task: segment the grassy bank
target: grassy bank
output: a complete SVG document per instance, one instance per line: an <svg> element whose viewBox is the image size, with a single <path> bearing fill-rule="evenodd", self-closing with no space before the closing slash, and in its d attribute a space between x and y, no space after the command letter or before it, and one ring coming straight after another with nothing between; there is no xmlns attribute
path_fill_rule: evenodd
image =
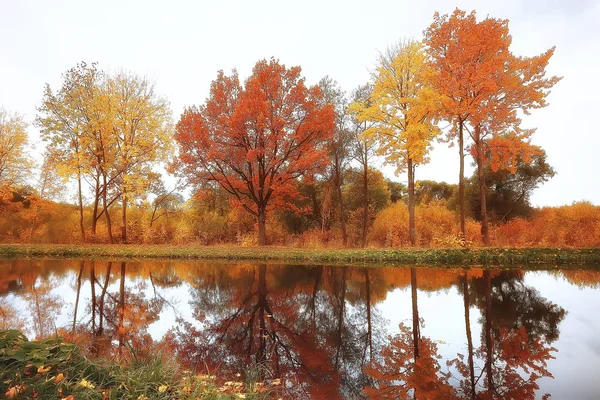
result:
<svg viewBox="0 0 600 400"><path fill-rule="evenodd" d="M249 248L230 246L201 246L183 245L177 246L167 245L48 245L2 244L0 248L0 258L58 258L108 260L143 260L154 259L247 261L339 263L430 264L463 265L505 265L544 264L555 265L574 264L600 265L600 248L587 249L519 248L428 249L303 249L279 247Z"/></svg>
<svg viewBox="0 0 600 400"><path fill-rule="evenodd" d="M73 400L77 399L102 400L150 400L239 399L266 400L277 396L279 388L273 380L258 382L252 370L246 371L239 381L222 383L215 376L197 375L181 369L174 359L161 357L118 363L113 359L93 360L84 355L78 346L63 342L61 338L52 338L40 341L30 341L17 330L0 330L0 374L3 378L0 382L0 393L4 393L6 398L29 399L52 399Z"/></svg>

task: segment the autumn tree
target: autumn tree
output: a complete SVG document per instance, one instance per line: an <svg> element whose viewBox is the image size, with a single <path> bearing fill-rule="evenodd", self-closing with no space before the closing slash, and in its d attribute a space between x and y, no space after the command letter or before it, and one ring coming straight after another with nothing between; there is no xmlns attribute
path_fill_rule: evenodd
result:
<svg viewBox="0 0 600 400"><path fill-rule="evenodd" d="M554 47L536 57L516 57L510 51L511 37L508 30L508 20L488 18L478 22L474 11L467 15L464 11L456 9L451 16L434 14L434 21L426 31L424 40L429 57L429 65L434 73L428 76L432 86L440 96L440 113L453 124L447 138L458 140L460 162L459 177L459 202L462 237L465 233L464 156L466 131L472 140L471 150L478 170L482 201L481 206L482 235L485 245L489 242L485 197L484 164L489 161L494 169L512 169L517 156L528 159L539 150L530 144L530 137L534 130L521 129L518 111L528 114L531 109L544 107L549 90L560 78L545 76L545 69L554 51Z"/></svg>
<svg viewBox="0 0 600 400"><path fill-rule="evenodd" d="M92 235L94 235L99 202L103 189L100 176L106 168L107 155L106 151L111 148L110 143L103 142L102 138L106 136L107 119L104 99L100 94L100 87L102 79L102 72L98 70L96 64L81 63L63 74L62 88L55 92L47 84L44 90L42 104L38 109L36 124L41 130L43 140L48 143L44 161L46 168L54 168L63 179L75 178L77 182L77 195L79 210L79 224L82 240L86 240L83 216L83 185L86 181L91 185L94 195L92 225Z"/></svg>
<svg viewBox="0 0 600 400"><path fill-rule="evenodd" d="M359 163L361 171L362 183L361 201L362 202L361 247L366 247L369 222L369 209L370 205L369 188L369 173L372 160L375 156L377 143L375 138L364 134L368 129L373 128L375 122L361 119L359 114L360 110L356 110L356 106L351 106L350 110L352 117L352 132L354 143L351 154L353 159ZM352 94L352 100L353 104L360 104L367 108L372 105L370 99L373 89L372 85L370 83L356 87Z"/></svg>
<svg viewBox="0 0 600 400"><path fill-rule="evenodd" d="M0 195L4 191L13 187L17 184L23 183L23 179L28 175L31 167L31 162L26 156L26 152L28 144L28 139L26 130L27 126L21 115L15 114L11 114L3 108L0 108Z"/></svg>
<svg viewBox="0 0 600 400"><path fill-rule="evenodd" d="M176 192L180 188L176 185L170 190L166 188L164 183L159 174L153 173L149 175L149 191L154 197L151 206L152 211L149 224L149 228L152 228L153 224L162 217L169 218L169 215L175 214L180 206L184 203L184 199L182 195Z"/></svg>
<svg viewBox="0 0 600 400"><path fill-rule="evenodd" d="M335 111L335 128L331 139L327 144L327 148L330 159L330 178L334 186L335 193L335 197L338 203L343 245L348 246L348 237L346 225L346 211L342 194L343 178L343 172L348 166L351 156L353 132L350 128L350 123L348 105L348 101L344 92L340 87L338 83L331 78L327 76L319 80L319 86L322 90L324 102L333 106Z"/></svg>
<svg viewBox="0 0 600 400"><path fill-rule="evenodd" d="M355 103L354 107L360 121L372 121L377 124L363 132L365 136L375 137L380 145L379 152L386 157L386 161L396 167L396 173L407 171L408 175L409 209L409 228L411 245L415 245L416 239L414 216L414 207L415 167L428 161L426 157L432 141L439 131L433 120L436 109L436 97L427 84L426 77L429 73L422 44L416 41L407 41L389 49L380 56L377 69L373 75L373 90L369 99L371 104Z"/></svg>
<svg viewBox="0 0 600 400"><path fill-rule="evenodd" d="M298 195L296 184L298 179L307 174L322 170L326 162L326 144L332 137L335 127L335 115L332 105L323 104L321 89L317 86L307 88L299 67L287 68L274 59L258 61L242 88L236 70L228 77L221 71L211 85L210 94L204 106L187 108L177 125L175 138L179 146L179 156L183 166L183 173L194 183L213 181L217 182L234 197L237 202L256 218L258 227L258 244L264 246L267 242L265 223L268 212L276 207L293 207L290 200Z"/></svg>
<svg viewBox="0 0 600 400"><path fill-rule="evenodd" d="M161 161L167 161L172 144L171 110L168 101L157 94L153 83L146 78L131 73L121 72L109 79L107 85L113 99L115 108L113 126L114 141L116 148L115 164L120 177L121 219L121 241L127 243L127 205L138 196L146 193L149 183L148 178L155 164Z"/></svg>

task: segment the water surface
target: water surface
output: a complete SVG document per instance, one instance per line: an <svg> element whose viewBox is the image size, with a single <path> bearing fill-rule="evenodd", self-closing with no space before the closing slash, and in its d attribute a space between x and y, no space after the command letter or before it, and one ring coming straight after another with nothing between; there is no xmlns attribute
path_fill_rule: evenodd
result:
<svg viewBox="0 0 600 400"><path fill-rule="evenodd" d="M600 319L595 306L600 303L600 272L576 269L524 270L441 268L371 268L293 265L162 262L103 262L52 260L0 260L0 328L20 328L31 338L60 334L82 344L95 356L125 356L132 349L139 356L159 351L174 352L187 369L214 374L225 380L252 370L270 378L281 378L285 398L356 398L385 393L392 398L412 397L416 388L417 398L540 398L548 393L554 398L595 399L600 388L596 370L600 367Z"/></svg>

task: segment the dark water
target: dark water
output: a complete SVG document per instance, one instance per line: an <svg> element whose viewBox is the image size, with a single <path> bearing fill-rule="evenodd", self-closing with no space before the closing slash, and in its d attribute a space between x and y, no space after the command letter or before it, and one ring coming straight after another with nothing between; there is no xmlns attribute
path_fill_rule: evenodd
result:
<svg viewBox="0 0 600 400"><path fill-rule="evenodd" d="M132 347L138 356L159 351L175 352L184 366L199 373L212 373L226 380L238 373L252 372L281 379L285 398L355 398L385 394L390 398L412 397L416 389L417 398L541 398L546 393L557 399L597 399L600 392L600 317L596 309L600 301L600 272L578 269L524 270L437 268L372 268L247 264L234 265L195 263L40 261L0 261L0 328L21 328L32 338L59 333L87 347L91 353L106 356L129 352Z"/></svg>

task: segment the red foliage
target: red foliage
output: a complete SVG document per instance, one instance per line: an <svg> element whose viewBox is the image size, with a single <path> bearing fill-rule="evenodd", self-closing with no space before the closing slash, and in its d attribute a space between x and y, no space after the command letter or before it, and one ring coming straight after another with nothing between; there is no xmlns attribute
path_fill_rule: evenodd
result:
<svg viewBox="0 0 600 400"><path fill-rule="evenodd" d="M212 83L209 97L203 106L186 109L177 125L176 140L179 146L180 157L185 175L193 182L216 181L247 210L258 218L260 224L266 212L278 207L294 208L291 200L298 197L296 180L306 174L320 170L326 162L324 143L333 135L335 114L332 106L323 102L320 89L316 86L308 88L301 77L299 67L288 68L273 59L258 62L242 88L236 72L227 77L221 71Z"/></svg>

